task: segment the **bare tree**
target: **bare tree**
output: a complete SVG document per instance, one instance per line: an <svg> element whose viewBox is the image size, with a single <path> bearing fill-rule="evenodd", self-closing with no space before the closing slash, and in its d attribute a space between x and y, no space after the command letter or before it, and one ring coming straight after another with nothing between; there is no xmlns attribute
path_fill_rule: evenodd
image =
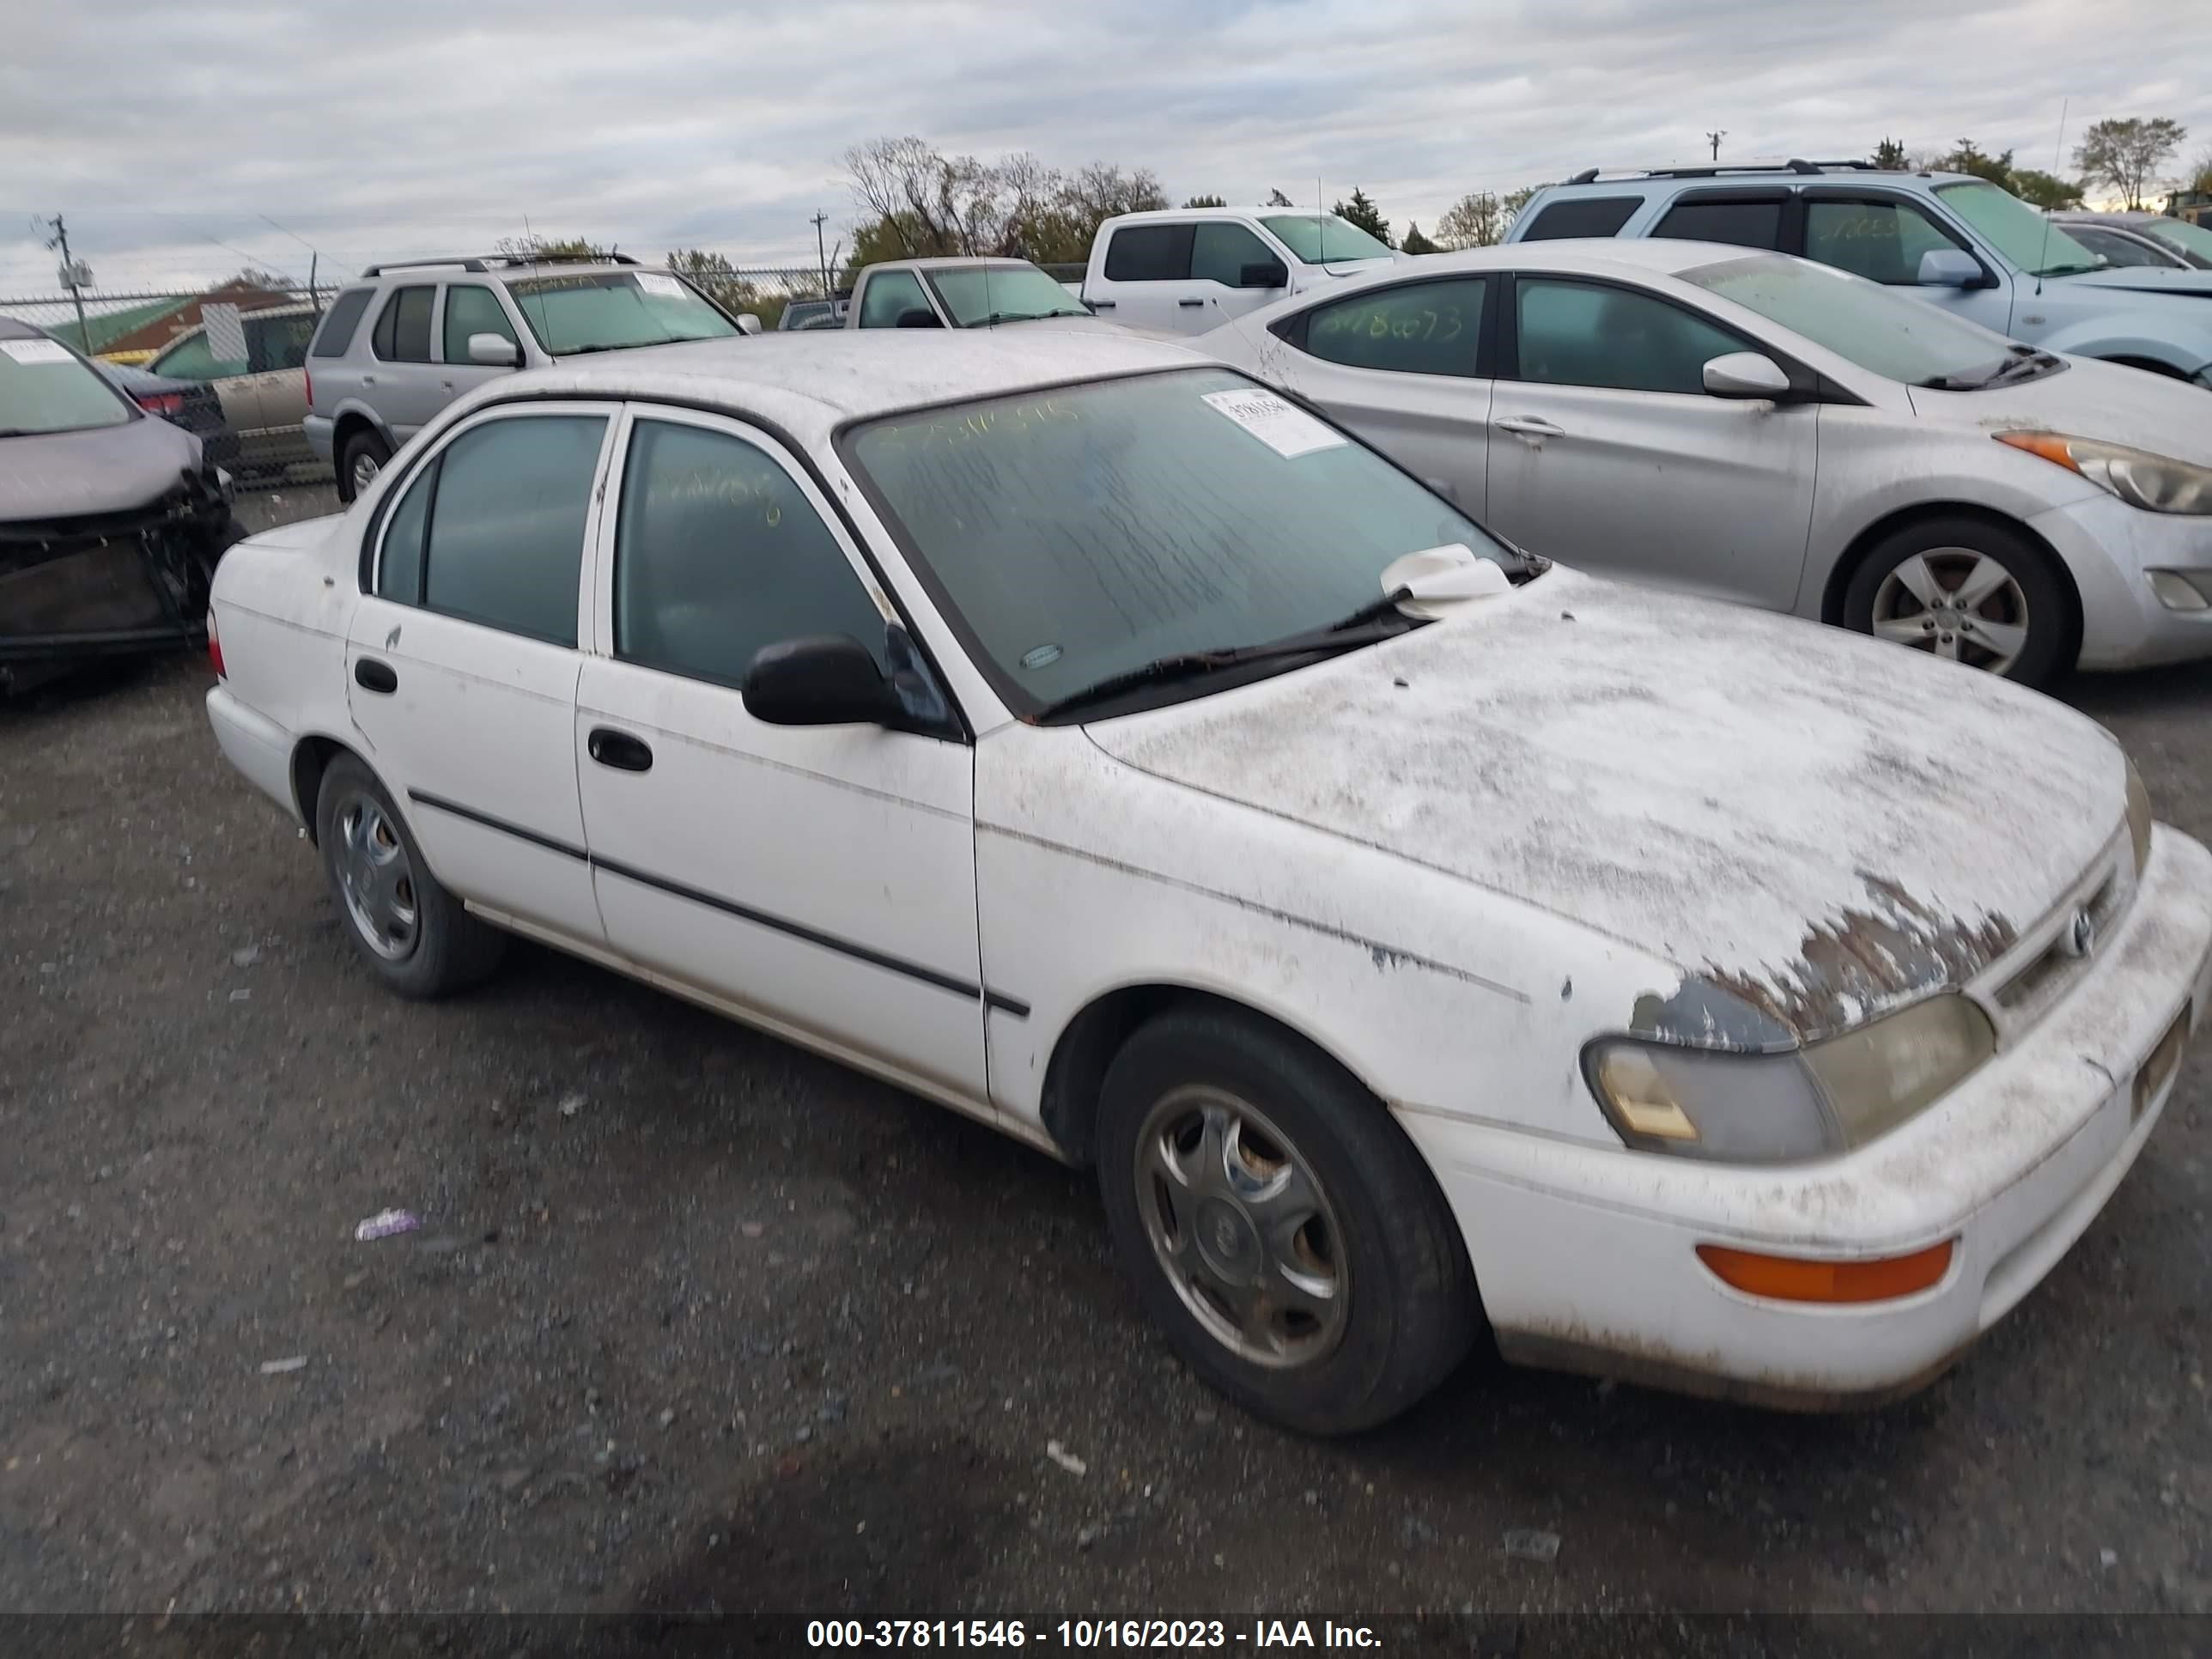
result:
<svg viewBox="0 0 2212 1659"><path fill-rule="evenodd" d="M2084 135L2075 154L2075 161L2087 184L2108 183L2124 195L2129 209L2141 209L2146 188L2153 182L2163 163L2179 149L2187 129L2168 117L2107 118L2093 125Z"/></svg>
<svg viewBox="0 0 2212 1659"><path fill-rule="evenodd" d="M1503 234L1505 221L1499 198L1491 191L1478 191L1465 196L1438 219L1433 240L1443 249L1454 250L1496 245Z"/></svg>

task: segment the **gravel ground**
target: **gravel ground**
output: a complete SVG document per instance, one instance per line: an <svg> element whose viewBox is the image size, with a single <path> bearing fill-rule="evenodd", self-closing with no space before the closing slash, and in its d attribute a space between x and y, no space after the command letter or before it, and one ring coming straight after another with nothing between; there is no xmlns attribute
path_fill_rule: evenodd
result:
<svg viewBox="0 0 2212 1659"><path fill-rule="evenodd" d="M430 1006L381 995L350 956L310 848L219 759L201 710L204 665L185 659L0 708L0 1607L20 1610L772 1608L807 1613L1290 1614L1317 1608L2212 1610L2212 1419L2207 1396L2212 1132L2204 1060L2191 1059L2158 1135L2106 1213L2042 1288L1942 1382L1902 1407L1852 1419L1790 1419L1474 1363L1408 1419L1352 1443L1304 1443L1240 1417L1181 1370L1118 1282L1088 1182L953 1115L592 968L526 946L480 994ZM2136 753L2163 817L2212 836L2212 666L2067 687ZM356 1244L354 1223L391 1205L420 1212L422 1231ZM250 498L260 522L326 509L322 491ZM1550 1563L1507 1555L1510 1528L1558 1534Z"/></svg>

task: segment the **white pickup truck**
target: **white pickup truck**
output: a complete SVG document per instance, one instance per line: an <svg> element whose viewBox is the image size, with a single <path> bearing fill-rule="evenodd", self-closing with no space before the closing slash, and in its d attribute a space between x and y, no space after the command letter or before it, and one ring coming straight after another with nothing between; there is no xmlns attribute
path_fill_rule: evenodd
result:
<svg viewBox="0 0 2212 1659"><path fill-rule="evenodd" d="M1094 238L1080 297L1097 316L1144 332L1196 335L1290 295L1305 292L1406 257L1334 214L1279 208L1164 210L1121 216L1103 221Z"/></svg>

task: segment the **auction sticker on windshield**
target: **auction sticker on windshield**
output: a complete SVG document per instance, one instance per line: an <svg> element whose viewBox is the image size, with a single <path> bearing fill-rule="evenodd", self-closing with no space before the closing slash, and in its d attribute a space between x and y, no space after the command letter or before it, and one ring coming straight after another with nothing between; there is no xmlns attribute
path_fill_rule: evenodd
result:
<svg viewBox="0 0 2212 1659"><path fill-rule="evenodd" d="M1257 389L1231 390L1202 394L1202 400L1286 459L1345 445L1345 437L1273 392Z"/></svg>
<svg viewBox="0 0 2212 1659"><path fill-rule="evenodd" d="M684 290L680 282L672 276L650 272L639 272L635 278L637 287L644 293L659 297L681 298Z"/></svg>
<svg viewBox="0 0 2212 1659"><path fill-rule="evenodd" d="M0 350L18 363L28 365L52 363L68 363L74 361L70 353L62 345L50 340L0 340Z"/></svg>

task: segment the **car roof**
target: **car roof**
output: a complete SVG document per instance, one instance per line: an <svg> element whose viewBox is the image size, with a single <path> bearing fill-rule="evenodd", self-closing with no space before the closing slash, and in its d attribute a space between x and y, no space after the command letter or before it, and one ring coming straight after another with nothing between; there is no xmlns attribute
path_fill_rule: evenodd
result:
<svg viewBox="0 0 2212 1659"><path fill-rule="evenodd" d="M595 355L492 380L454 407L475 408L524 398L573 397L656 400L720 407L776 423L803 444L819 444L847 421L934 405L1161 369L1223 366L1181 345L1128 336L1038 331L820 331L822 338L801 342L774 332Z"/></svg>
<svg viewBox="0 0 2212 1659"><path fill-rule="evenodd" d="M933 256L878 262L866 270L900 269L925 270L982 268L1036 268L1031 261L1018 258L992 256Z"/></svg>
<svg viewBox="0 0 2212 1659"><path fill-rule="evenodd" d="M1575 238L1506 244L1424 256L1295 297L1307 302L1367 287L1377 287L1432 278L1441 273L1504 269L1632 276L1656 274L1671 276L1724 260L1758 256L1790 257L1736 245L1672 239Z"/></svg>
<svg viewBox="0 0 2212 1659"><path fill-rule="evenodd" d="M1224 215L1255 217L1274 216L1340 217L1332 210L1296 205L1231 205L1207 208L1172 208L1141 210L1114 216L1107 222L1115 223L1168 222L1218 218Z"/></svg>
<svg viewBox="0 0 2212 1659"><path fill-rule="evenodd" d="M1933 185L1977 179L1977 175L1936 170L1879 169L1861 162L1778 162L1613 170L1592 168L1545 188L1541 194L1617 192L1626 186L1705 188L1735 183L1756 183L1769 180L1814 182L1842 179L1859 182L1899 184L1921 180Z"/></svg>

